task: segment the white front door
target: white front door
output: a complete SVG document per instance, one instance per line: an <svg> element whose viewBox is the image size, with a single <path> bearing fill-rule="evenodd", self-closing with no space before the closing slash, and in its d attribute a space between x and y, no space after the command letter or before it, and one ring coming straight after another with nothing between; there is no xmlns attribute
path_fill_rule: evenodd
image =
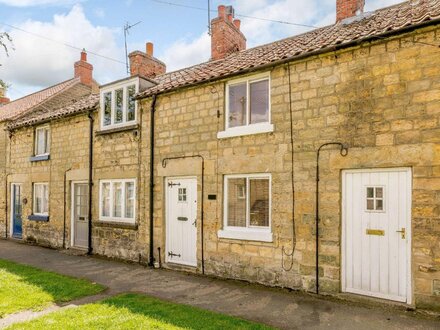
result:
<svg viewBox="0 0 440 330"><path fill-rule="evenodd" d="M397 301L411 303L411 271L410 262L411 216L411 200L412 178L410 168L398 169L350 170L343 172L342 239L342 291Z"/></svg>
<svg viewBox="0 0 440 330"><path fill-rule="evenodd" d="M197 180L193 178L170 178L166 180L166 201L167 205L166 224L167 231L166 236L166 262L173 263L197 267Z"/></svg>
<svg viewBox="0 0 440 330"><path fill-rule="evenodd" d="M88 188L89 188L87 183L73 183L72 188L72 217L73 221L72 226L73 233L72 242L72 246L80 248L88 248L88 235L89 231L88 216Z"/></svg>

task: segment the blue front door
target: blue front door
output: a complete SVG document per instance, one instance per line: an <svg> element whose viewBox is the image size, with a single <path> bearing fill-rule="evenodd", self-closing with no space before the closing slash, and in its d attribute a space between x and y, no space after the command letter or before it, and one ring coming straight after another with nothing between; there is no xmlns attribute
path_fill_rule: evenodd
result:
<svg viewBox="0 0 440 330"><path fill-rule="evenodd" d="M21 191L21 185L16 184L12 184L11 188L12 192L12 236L16 238L21 238L22 236L22 214Z"/></svg>

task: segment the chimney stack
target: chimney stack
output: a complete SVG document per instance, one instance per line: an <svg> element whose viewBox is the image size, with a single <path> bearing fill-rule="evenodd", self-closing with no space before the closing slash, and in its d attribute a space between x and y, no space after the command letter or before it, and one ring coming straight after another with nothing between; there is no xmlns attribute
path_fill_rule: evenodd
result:
<svg viewBox="0 0 440 330"><path fill-rule="evenodd" d="M74 77L77 78L79 77L81 83L88 86L92 86L93 82L93 66L89 63L87 61L87 54L84 49L81 53L80 61L77 61L74 65Z"/></svg>
<svg viewBox="0 0 440 330"><path fill-rule="evenodd" d="M153 43L149 42L146 45L146 52L144 53L140 51L135 51L129 54L130 68L130 72L131 76L138 75L148 78L153 78L166 72L166 65L162 62L153 56L154 52L154 47Z"/></svg>
<svg viewBox="0 0 440 330"><path fill-rule="evenodd" d="M234 10L232 6L228 6L220 5L218 8L218 16L211 21L211 59L214 60L222 59L233 53L246 49L246 39L242 32L240 31L241 21L237 19L234 19Z"/></svg>
<svg viewBox="0 0 440 330"><path fill-rule="evenodd" d="M6 97L6 89L2 86L0 84L0 106L1 106L10 102L10 99Z"/></svg>
<svg viewBox="0 0 440 330"><path fill-rule="evenodd" d="M336 21L339 22L345 19L356 16L364 12L365 0L336 0Z"/></svg>

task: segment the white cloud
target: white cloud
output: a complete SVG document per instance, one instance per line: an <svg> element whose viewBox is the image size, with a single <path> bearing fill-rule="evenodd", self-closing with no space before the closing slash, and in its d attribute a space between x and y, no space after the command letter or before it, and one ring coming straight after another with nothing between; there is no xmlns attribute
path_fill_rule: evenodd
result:
<svg viewBox="0 0 440 330"><path fill-rule="evenodd" d="M77 3L80 1L76 0L26 0L0 0L0 4L17 7L28 7L32 6L51 5L63 5Z"/></svg>
<svg viewBox="0 0 440 330"><path fill-rule="evenodd" d="M23 90L27 92L32 85L36 90L62 81L73 77L73 65L79 58L81 51L16 30L10 30L15 49L8 57L0 52L0 78L14 87L10 89L11 97L15 98L21 96L16 90ZM123 51L117 47L115 40L115 31L106 27L94 26L86 17L80 5L76 5L66 14L55 15L52 22L43 22L31 20L15 24L19 28L50 39L82 48L109 57L124 60ZM125 73L124 65L90 54L87 59L94 67L94 77L98 82L103 83L122 77Z"/></svg>
<svg viewBox="0 0 440 330"><path fill-rule="evenodd" d="M194 40L183 39L179 40L166 49L166 51L159 58L167 64L167 72L171 71L209 60L211 51L210 40L210 36L205 32Z"/></svg>

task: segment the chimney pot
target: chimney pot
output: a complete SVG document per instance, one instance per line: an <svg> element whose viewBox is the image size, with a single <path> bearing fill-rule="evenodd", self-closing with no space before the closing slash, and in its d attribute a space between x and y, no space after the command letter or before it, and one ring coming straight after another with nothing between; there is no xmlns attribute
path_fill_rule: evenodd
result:
<svg viewBox="0 0 440 330"><path fill-rule="evenodd" d="M6 91L4 87L0 86L0 106L6 104L10 102L10 99L6 97Z"/></svg>
<svg viewBox="0 0 440 330"><path fill-rule="evenodd" d="M87 53L83 50L80 57L80 61L77 61L74 65L74 77L77 78L79 77L81 83L90 86L94 85L93 84L93 66L89 63L87 61Z"/></svg>
<svg viewBox="0 0 440 330"><path fill-rule="evenodd" d="M345 19L359 15L364 12L365 0L336 0L336 21L339 22Z"/></svg>
<svg viewBox="0 0 440 330"><path fill-rule="evenodd" d="M240 30L241 22L239 19L235 19L233 22L233 23L238 30Z"/></svg>
<svg viewBox="0 0 440 330"><path fill-rule="evenodd" d="M240 30L241 24L241 20L234 20L234 7L221 5L218 8L219 16L211 21L211 60L217 60L222 59L229 55L246 49L246 38Z"/></svg>
<svg viewBox="0 0 440 330"><path fill-rule="evenodd" d="M153 78L166 72L166 65L159 60L153 57L154 45L150 42L146 42L146 53L139 51L135 51L129 54L130 68L130 72L131 76L139 75L143 77L149 78Z"/></svg>
<svg viewBox="0 0 440 330"><path fill-rule="evenodd" d="M151 57L153 57L154 47L153 43L149 42L147 42L146 45L146 54Z"/></svg>
<svg viewBox="0 0 440 330"><path fill-rule="evenodd" d="M223 5L219 5L218 8L218 17L221 18L225 18L226 16L226 7Z"/></svg>

